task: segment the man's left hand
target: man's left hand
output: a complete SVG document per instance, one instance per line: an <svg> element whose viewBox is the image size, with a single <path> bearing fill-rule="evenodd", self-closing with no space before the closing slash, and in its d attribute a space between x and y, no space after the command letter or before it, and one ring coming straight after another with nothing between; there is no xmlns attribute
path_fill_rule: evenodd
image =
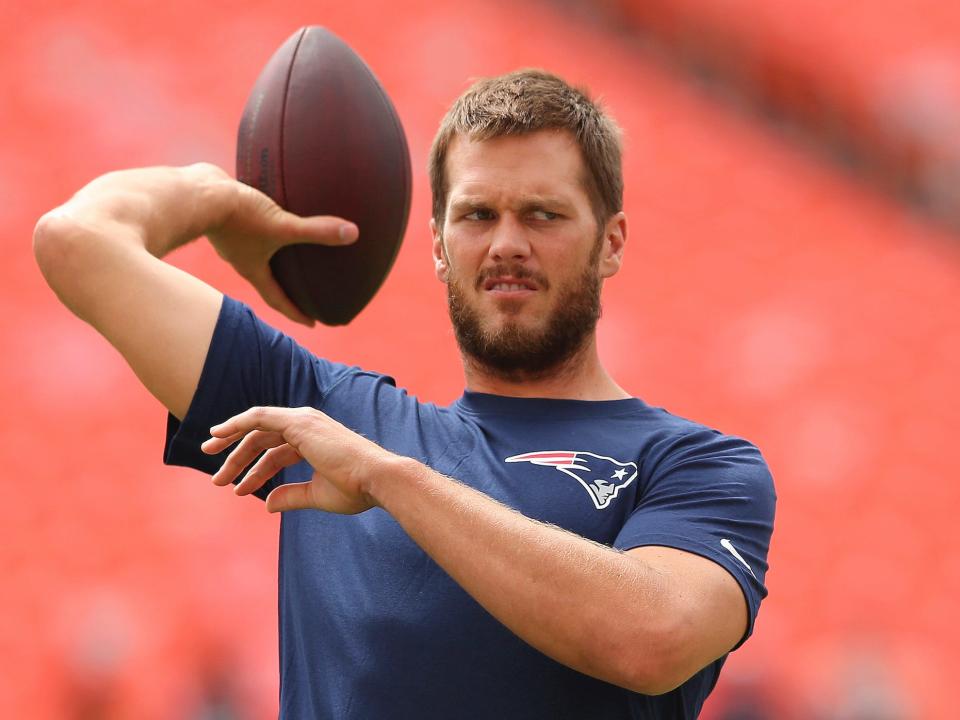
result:
<svg viewBox="0 0 960 720"><path fill-rule="evenodd" d="M212 437L200 446L205 453L216 454L239 441L213 479L214 484L222 486L232 483L260 453L264 453L235 488L236 495L247 495L259 489L280 470L305 460L314 470L311 481L281 485L272 491L266 501L268 512L313 508L343 514L356 514L376 506L368 491L369 480L396 456L347 428L318 410L311 408L254 407L210 429Z"/></svg>

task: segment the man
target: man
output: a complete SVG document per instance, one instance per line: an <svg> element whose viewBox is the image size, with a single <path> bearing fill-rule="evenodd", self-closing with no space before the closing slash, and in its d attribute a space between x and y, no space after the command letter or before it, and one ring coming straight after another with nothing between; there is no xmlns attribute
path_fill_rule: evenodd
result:
<svg viewBox="0 0 960 720"><path fill-rule="evenodd" d="M270 276L267 261L277 247L293 242L350 243L357 228L337 218L296 218L210 165L130 171L100 177L38 223L34 246L41 269L62 300L118 348L146 386L171 412L165 460L213 472L213 482L266 498L267 510L283 512L280 548L281 715L288 718L692 718L698 714L728 652L748 637L760 604L774 509L773 483L758 451L748 443L654 409L623 391L602 368L594 338L602 281L619 271L626 239L618 132L610 119L585 96L546 72L524 71L476 83L449 110L431 152L433 255L461 350L467 388L461 400L446 408L418 403L385 377L318 359L257 319L249 309L158 258L201 234L278 310L304 321Z"/></svg>

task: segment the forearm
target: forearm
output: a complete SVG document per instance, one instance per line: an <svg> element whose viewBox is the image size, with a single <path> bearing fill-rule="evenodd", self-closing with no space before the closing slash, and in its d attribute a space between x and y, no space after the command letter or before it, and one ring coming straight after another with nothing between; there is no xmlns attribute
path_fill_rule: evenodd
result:
<svg viewBox="0 0 960 720"><path fill-rule="evenodd" d="M313 408L253 407L210 429L212 437L202 444L204 452L214 455L240 440L212 480L219 486L231 483L253 463L235 490L241 496L255 491L282 469L305 460L316 470L310 482L281 484L267 496L267 509L273 513L310 508L339 513L360 513L378 505L389 513L411 538L480 604L520 638L561 663L595 677L638 692L657 694L672 690L708 664L727 653L745 633L747 618L746 599L734 577L717 563L693 553L667 547L639 547L623 553L552 526L529 519L472 488L437 473L413 459L393 454Z"/></svg>
<svg viewBox="0 0 960 720"><path fill-rule="evenodd" d="M558 661L580 671L624 687L650 693L665 691L661 678L669 676L676 619L670 600L673 585L667 572L553 526L538 523L461 484L444 477L413 461L404 460L372 486L371 497L398 521L408 534L458 583L503 624L528 643Z"/></svg>

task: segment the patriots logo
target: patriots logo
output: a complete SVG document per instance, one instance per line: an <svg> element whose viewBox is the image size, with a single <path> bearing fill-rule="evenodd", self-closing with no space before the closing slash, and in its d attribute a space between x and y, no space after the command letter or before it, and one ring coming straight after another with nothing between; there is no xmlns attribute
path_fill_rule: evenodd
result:
<svg viewBox="0 0 960 720"><path fill-rule="evenodd" d="M637 465L633 462L621 462L612 458L582 451L536 451L504 458L506 463L525 462L545 466L550 466L574 478L587 491L599 511L608 507L620 490L628 486L637 476Z"/></svg>

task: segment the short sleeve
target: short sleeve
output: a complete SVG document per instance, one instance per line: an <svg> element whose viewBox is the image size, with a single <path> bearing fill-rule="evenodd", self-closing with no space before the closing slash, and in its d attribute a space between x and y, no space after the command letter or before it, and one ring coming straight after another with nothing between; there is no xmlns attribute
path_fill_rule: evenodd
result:
<svg viewBox="0 0 960 720"><path fill-rule="evenodd" d="M349 367L319 359L287 336L261 321L247 306L225 296L198 385L190 406L182 422L172 415L168 416L164 464L190 467L211 474L219 468L229 451L214 456L203 454L199 445L209 437L209 428L253 406L270 406L289 407L322 405L326 393L352 371ZM265 497L274 484L269 482L257 495Z"/></svg>
<svg viewBox="0 0 960 720"><path fill-rule="evenodd" d="M697 554L720 564L738 581L746 598L749 614L748 628L740 644L751 634L761 601L768 594L764 582L768 567L767 558L774 518L776 498L772 477L758 449L747 441L704 428L658 444L645 486L613 545L622 550L651 545L667 546Z"/></svg>

